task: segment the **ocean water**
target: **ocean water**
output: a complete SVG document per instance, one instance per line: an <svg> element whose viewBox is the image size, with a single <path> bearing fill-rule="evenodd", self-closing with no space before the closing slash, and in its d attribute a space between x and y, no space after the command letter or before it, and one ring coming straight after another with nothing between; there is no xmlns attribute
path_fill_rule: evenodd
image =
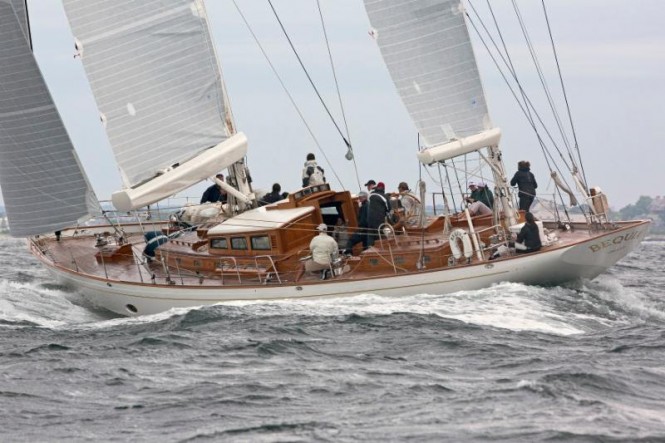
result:
<svg viewBox="0 0 665 443"><path fill-rule="evenodd" d="M636 251L601 277L564 287L539 287L505 283L486 289L445 295L425 294L400 298L384 298L368 294L346 299L241 303L173 311L135 319L121 318L87 305L81 297L55 284L27 251L24 241L0 237L0 441L222 441L226 442L479 441L665 442L665 237L651 236Z"/></svg>

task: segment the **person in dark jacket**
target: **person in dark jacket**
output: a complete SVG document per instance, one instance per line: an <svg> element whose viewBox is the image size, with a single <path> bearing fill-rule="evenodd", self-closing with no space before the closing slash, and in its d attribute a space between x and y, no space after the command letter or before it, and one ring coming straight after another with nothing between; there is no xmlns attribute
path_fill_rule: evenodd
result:
<svg viewBox="0 0 665 443"><path fill-rule="evenodd" d="M272 192L265 195L261 198L260 203L261 206L268 204L274 203L283 199L281 192L281 187L279 183L274 183L272 187Z"/></svg>
<svg viewBox="0 0 665 443"><path fill-rule="evenodd" d="M200 203L204 203L211 202L213 203L218 202L227 203L227 193L216 183L207 188L202 195ZM221 181L224 181L224 174L217 174L215 177Z"/></svg>
<svg viewBox="0 0 665 443"><path fill-rule="evenodd" d="M367 224L368 230L367 243L368 247L373 245L378 237L378 228L387 221L387 217L390 212L390 204L385 193L385 185L383 182L379 182L368 198L368 209Z"/></svg>
<svg viewBox="0 0 665 443"><path fill-rule="evenodd" d="M518 186L519 192L518 194L519 198L519 210L529 211L531 204L532 204L536 194L537 183L534 175L530 171L530 162L526 161L520 161L518 164L518 170L510 181L511 186Z"/></svg>
<svg viewBox="0 0 665 443"><path fill-rule="evenodd" d="M367 192L360 192L358 195L358 200L360 204L357 215L358 219L358 228L350 238L345 246L344 252L347 254L351 253L354 245L361 242L363 246L363 250L367 248L367 230L368 224L367 224L369 204L367 200L368 196Z"/></svg>
<svg viewBox="0 0 665 443"><path fill-rule="evenodd" d="M528 212L525 215L526 221L516 238L515 247L517 251L523 253L534 252L540 250L542 246L539 229L535 221L535 217L532 213Z"/></svg>
<svg viewBox="0 0 665 443"><path fill-rule="evenodd" d="M491 209L493 208L494 199L491 189L490 191L486 184L481 182L476 184L475 182L469 182L468 186L471 191L471 193L467 199L468 203L478 202L482 202L486 206Z"/></svg>

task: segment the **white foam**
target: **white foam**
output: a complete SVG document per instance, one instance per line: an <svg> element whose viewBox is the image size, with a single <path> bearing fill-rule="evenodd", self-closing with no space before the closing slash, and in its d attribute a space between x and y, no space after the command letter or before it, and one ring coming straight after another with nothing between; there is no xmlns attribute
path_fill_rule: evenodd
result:
<svg viewBox="0 0 665 443"><path fill-rule="evenodd" d="M73 323L80 323L98 320L97 316L90 311L69 301L63 291L50 289L31 283L10 282L3 279L0 283L0 292L4 295L0 302L0 318L9 322L29 322L44 327L55 328Z"/></svg>
<svg viewBox="0 0 665 443"><path fill-rule="evenodd" d="M135 317L122 317L99 321L92 323L78 324L74 326L74 329L83 329L87 330L94 329L103 329L126 325L134 325L154 323L168 319L172 317L185 315L188 312L194 310L201 309L201 307L193 307L189 308L176 308L160 313Z"/></svg>
<svg viewBox="0 0 665 443"><path fill-rule="evenodd" d="M585 289L593 293L602 300L611 302L621 307L622 311L633 315L625 315L622 318L626 322L634 320L633 314L637 316L644 321L652 317L661 320L665 320L665 306L662 300L655 300L648 295L641 294L637 289L624 287L618 279L606 274L603 278L584 282Z"/></svg>
<svg viewBox="0 0 665 443"><path fill-rule="evenodd" d="M546 296L541 296L546 289L511 283L505 283L477 291L461 291L456 293L443 295L423 294L400 297L385 297L369 294L336 299L310 300L286 300L271 302L239 302L225 303L224 306L252 306L252 315L261 315L290 314L320 316L334 316L355 314L362 315L387 315L402 312L426 315L433 314L446 318L458 320L468 323L496 327L518 331L529 330L561 335L579 334L584 331L572 325L568 318L555 312L552 308L540 302Z"/></svg>

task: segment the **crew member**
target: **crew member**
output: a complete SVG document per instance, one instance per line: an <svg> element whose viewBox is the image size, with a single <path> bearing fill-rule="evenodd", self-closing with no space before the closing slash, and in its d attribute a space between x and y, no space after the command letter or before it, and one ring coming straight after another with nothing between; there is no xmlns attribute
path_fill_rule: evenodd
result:
<svg viewBox="0 0 665 443"><path fill-rule="evenodd" d="M338 245L336 241L327 234L327 225L323 223L317 226L318 235L313 238L310 243L310 249L312 258L305 263L305 270L309 272L313 272L330 269L331 261L338 256Z"/></svg>
<svg viewBox="0 0 665 443"><path fill-rule="evenodd" d="M525 217L526 221L524 225L517 236L514 246L517 252L525 253L538 251L542 246L540 235L539 228L535 221L535 216L530 212L526 212Z"/></svg>
<svg viewBox="0 0 665 443"><path fill-rule="evenodd" d="M530 161L520 161L518 164L518 170L510 181L511 186L518 186L519 208L520 210L529 211L531 204L532 204L536 194L537 183L534 175L530 171Z"/></svg>
<svg viewBox="0 0 665 443"><path fill-rule="evenodd" d="M216 183L215 183L207 188L204 192L201 198L200 203L204 203L211 202L213 203L218 202L227 203L227 193ZM219 181L224 181L224 175L220 173L215 176Z"/></svg>

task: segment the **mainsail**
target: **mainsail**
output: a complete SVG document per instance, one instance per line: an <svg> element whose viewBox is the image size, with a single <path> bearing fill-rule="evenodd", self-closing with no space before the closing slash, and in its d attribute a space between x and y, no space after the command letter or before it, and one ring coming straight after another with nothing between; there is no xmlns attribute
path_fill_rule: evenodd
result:
<svg viewBox="0 0 665 443"><path fill-rule="evenodd" d="M27 23L23 2L0 0L0 105L0 184L10 224L10 233L14 236L31 236L55 231L75 224L79 219L89 218L92 212L98 212L97 201L82 170L77 156L30 48L27 33Z"/></svg>
<svg viewBox="0 0 665 443"><path fill-rule="evenodd" d="M461 0L365 0L365 5L377 42L395 85L427 148L420 157L422 161L429 163L458 155L496 143L500 134L498 128L492 129L476 62L465 21Z"/></svg>
<svg viewBox="0 0 665 443"><path fill-rule="evenodd" d="M117 0L112 2L100 0L64 0L65 10L104 125L127 188L138 188L159 176L158 185L152 183L140 198L127 194L117 199L114 194L114 204L122 210L146 204L164 197L166 192L175 192L212 175L220 169L242 159L246 152L245 139L227 143L219 156L212 155L190 167L187 163L205 151L222 144L234 134L231 116L203 5L200 0ZM180 168L178 176L171 180L169 172Z"/></svg>

